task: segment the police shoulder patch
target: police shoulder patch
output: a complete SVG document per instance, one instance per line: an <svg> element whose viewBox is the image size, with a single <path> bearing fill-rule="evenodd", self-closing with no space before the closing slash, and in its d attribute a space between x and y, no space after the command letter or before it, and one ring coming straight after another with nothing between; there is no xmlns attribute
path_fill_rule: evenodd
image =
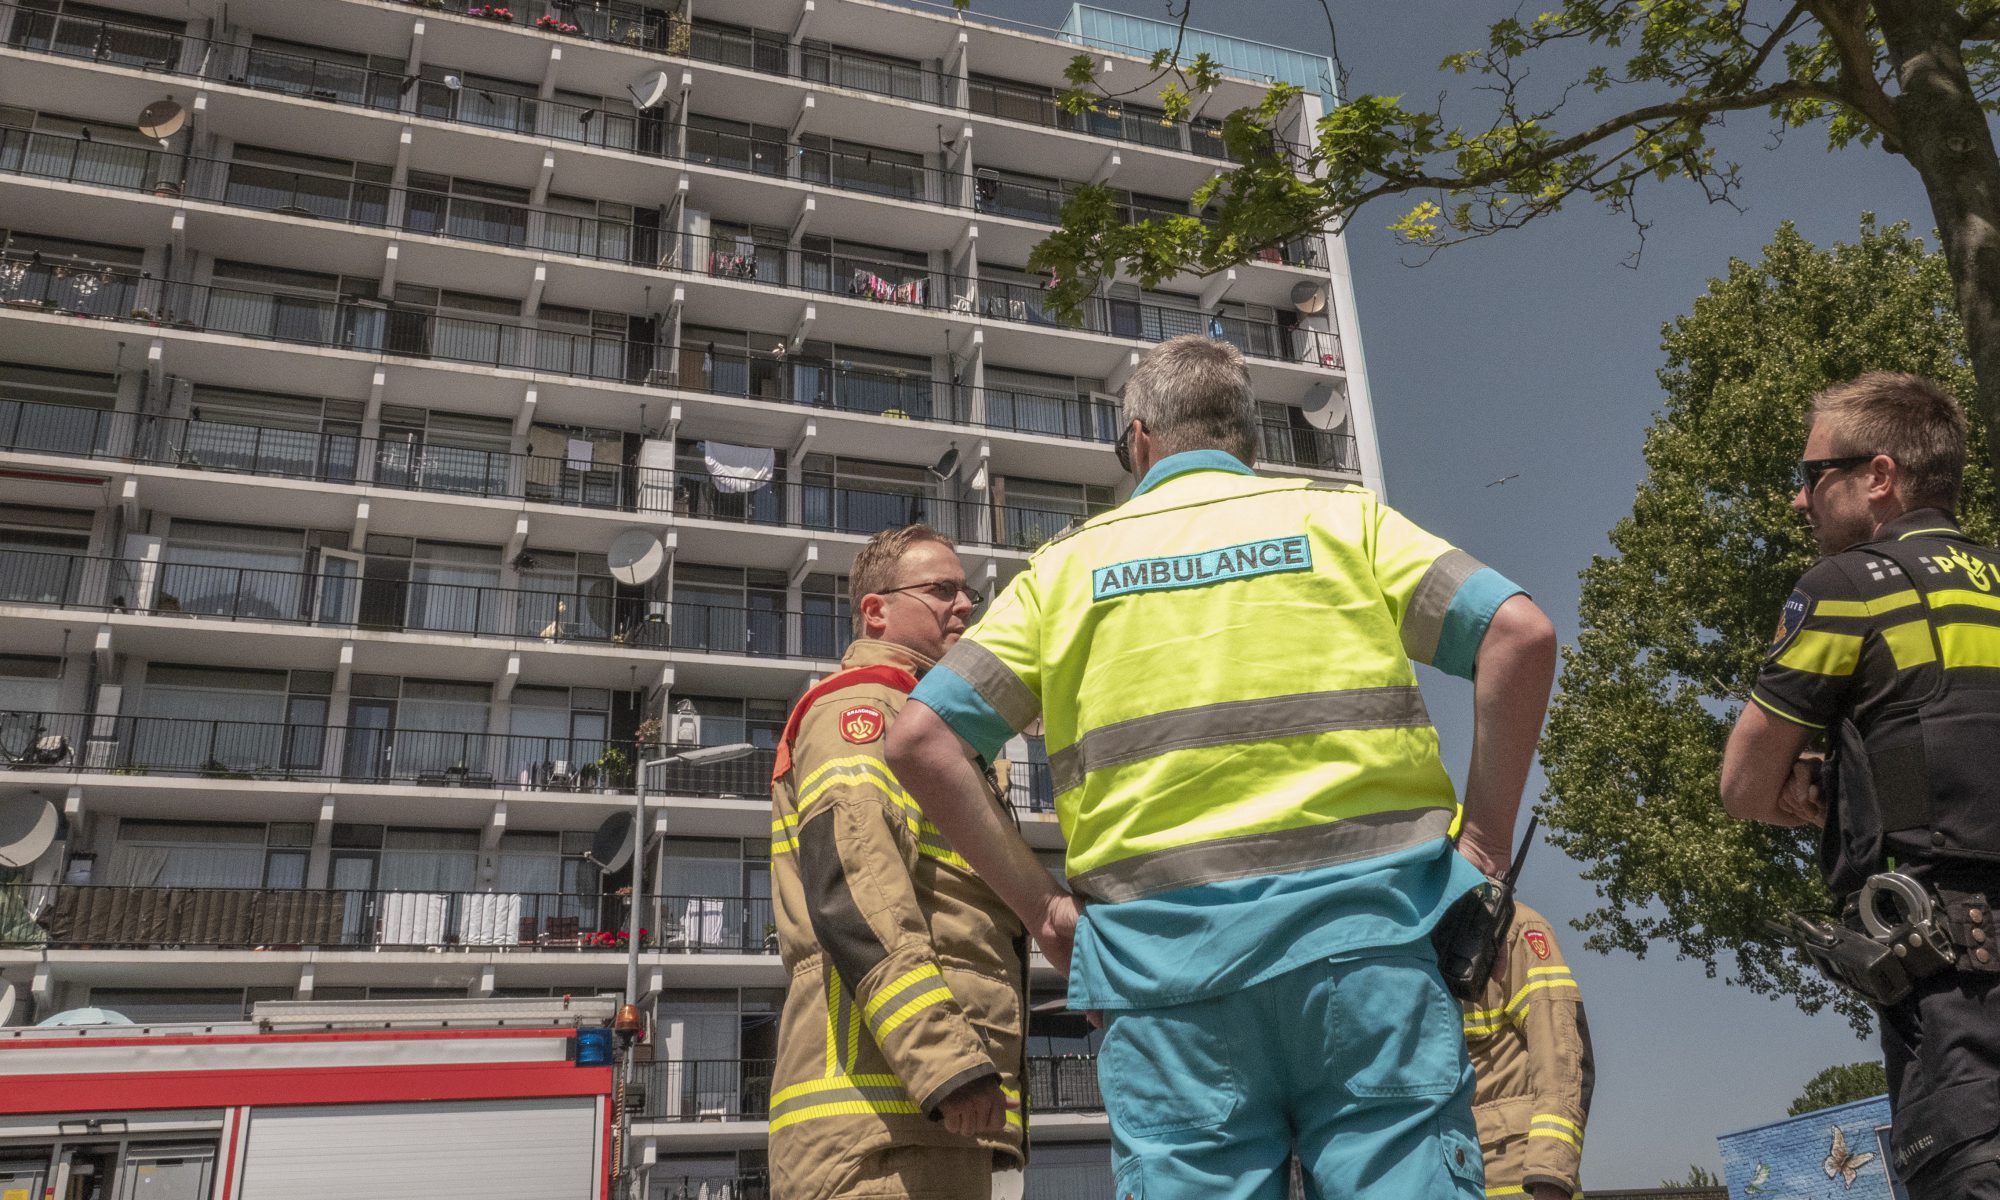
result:
<svg viewBox="0 0 2000 1200"><path fill-rule="evenodd" d="M838 725L843 739L854 744L866 744L878 739L883 733L887 723L881 709L872 705L863 704L846 708L839 714Z"/></svg>
<svg viewBox="0 0 2000 1200"><path fill-rule="evenodd" d="M1804 624L1813 602L1802 590L1794 589L1785 602L1767 654L1767 658L1775 658L1790 644Z"/></svg>

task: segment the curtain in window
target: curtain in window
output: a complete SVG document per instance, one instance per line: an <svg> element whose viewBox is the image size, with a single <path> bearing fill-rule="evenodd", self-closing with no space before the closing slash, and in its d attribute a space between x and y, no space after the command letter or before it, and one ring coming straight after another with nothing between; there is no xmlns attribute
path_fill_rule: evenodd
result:
<svg viewBox="0 0 2000 1200"><path fill-rule="evenodd" d="M470 831L389 829L386 833L379 869L378 886L383 890L430 892L469 892L475 885L479 834Z"/></svg>
<svg viewBox="0 0 2000 1200"><path fill-rule="evenodd" d="M286 700L280 683L277 691L236 691L148 684L132 740L132 766L162 769L240 771L277 768L282 760L282 725Z"/></svg>

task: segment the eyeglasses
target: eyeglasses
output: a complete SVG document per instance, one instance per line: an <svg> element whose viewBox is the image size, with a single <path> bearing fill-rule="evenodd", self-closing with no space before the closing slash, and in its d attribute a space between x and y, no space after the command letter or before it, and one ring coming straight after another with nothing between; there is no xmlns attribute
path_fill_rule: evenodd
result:
<svg viewBox="0 0 2000 1200"><path fill-rule="evenodd" d="M1121 469L1130 475L1134 470L1131 456L1131 439L1135 428L1139 426L1139 422L1134 419L1128 421L1115 444L1115 454Z"/></svg>
<svg viewBox="0 0 2000 1200"><path fill-rule="evenodd" d="M962 592L972 606L976 608L984 603L985 598L981 592L960 581L950 580L938 580L882 590L884 594L902 592L922 591L938 601L948 604L954 602Z"/></svg>
<svg viewBox="0 0 2000 1200"><path fill-rule="evenodd" d="M1839 469L1847 469L1870 462L1878 455L1872 453L1813 460L1802 460L1795 465L1795 483L1809 493L1814 492L1827 472Z"/></svg>

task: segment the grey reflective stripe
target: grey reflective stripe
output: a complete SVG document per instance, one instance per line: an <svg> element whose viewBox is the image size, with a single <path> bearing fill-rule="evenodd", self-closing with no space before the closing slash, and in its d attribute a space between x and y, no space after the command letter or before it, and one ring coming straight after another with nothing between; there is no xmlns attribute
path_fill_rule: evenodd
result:
<svg viewBox="0 0 2000 1200"><path fill-rule="evenodd" d="M1401 635L1405 653L1414 661L1430 665L1434 657L1451 601L1464 581L1483 568L1483 564L1461 550L1451 549L1434 561L1414 590L1402 622Z"/></svg>
<svg viewBox="0 0 2000 1200"><path fill-rule="evenodd" d="M779 1098L770 1106L768 1117L774 1120L789 1114L826 1105L862 1102L871 1106L911 1101L907 1090L890 1075L891 1082L877 1084L860 1082L884 1078L880 1076L843 1076L832 1077L779 1091Z"/></svg>
<svg viewBox="0 0 2000 1200"><path fill-rule="evenodd" d="M1040 703L1032 691L1003 663L990 651L970 640L961 639L946 654L938 665L948 668L965 680L990 704L1011 729L1018 731L1032 722L1040 714Z"/></svg>
<svg viewBox="0 0 2000 1200"><path fill-rule="evenodd" d="M1052 789L1059 793L1080 786L1086 773L1179 750L1353 729L1424 726L1430 724L1420 690L1413 685L1310 693L1220 703L1158 713L1092 729L1077 742L1050 755Z"/></svg>
<svg viewBox="0 0 2000 1200"><path fill-rule="evenodd" d="M1453 806L1424 808L1361 815L1322 824L1276 831L1258 832L1170 848L1116 862L1070 879L1073 890L1099 902L1116 903L1195 884L1295 871L1378 856L1447 836L1456 812Z"/></svg>

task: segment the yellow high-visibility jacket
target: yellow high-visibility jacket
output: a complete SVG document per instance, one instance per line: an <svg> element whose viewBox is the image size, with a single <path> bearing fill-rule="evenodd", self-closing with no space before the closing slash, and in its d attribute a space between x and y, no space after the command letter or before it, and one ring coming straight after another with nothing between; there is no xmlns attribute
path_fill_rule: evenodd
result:
<svg viewBox="0 0 2000 1200"><path fill-rule="evenodd" d="M1485 1162L1488 1196L1522 1196L1531 1183L1553 1183L1570 1195L1580 1194L1580 1158L1594 1081L1594 1060L1579 990L1546 918L1518 903L1510 937L1508 971L1491 979L1482 998L1465 1004L1464 1027L1476 1077L1475 1114Z"/></svg>
<svg viewBox="0 0 2000 1200"><path fill-rule="evenodd" d="M887 733L928 660L894 643L864 638L849 648L841 672L806 694L788 723L773 782L772 882L780 948L790 981L780 1027L770 1106L770 1154L777 1200L818 1200L835 1195L857 1162L888 1146L986 1147L1015 1162L1025 1158L1025 936L1018 919L921 814L882 758ZM950 1134L936 1118L937 1104L962 1086L991 1075L1017 1107L1009 1112L1004 1133L975 1140Z"/></svg>

